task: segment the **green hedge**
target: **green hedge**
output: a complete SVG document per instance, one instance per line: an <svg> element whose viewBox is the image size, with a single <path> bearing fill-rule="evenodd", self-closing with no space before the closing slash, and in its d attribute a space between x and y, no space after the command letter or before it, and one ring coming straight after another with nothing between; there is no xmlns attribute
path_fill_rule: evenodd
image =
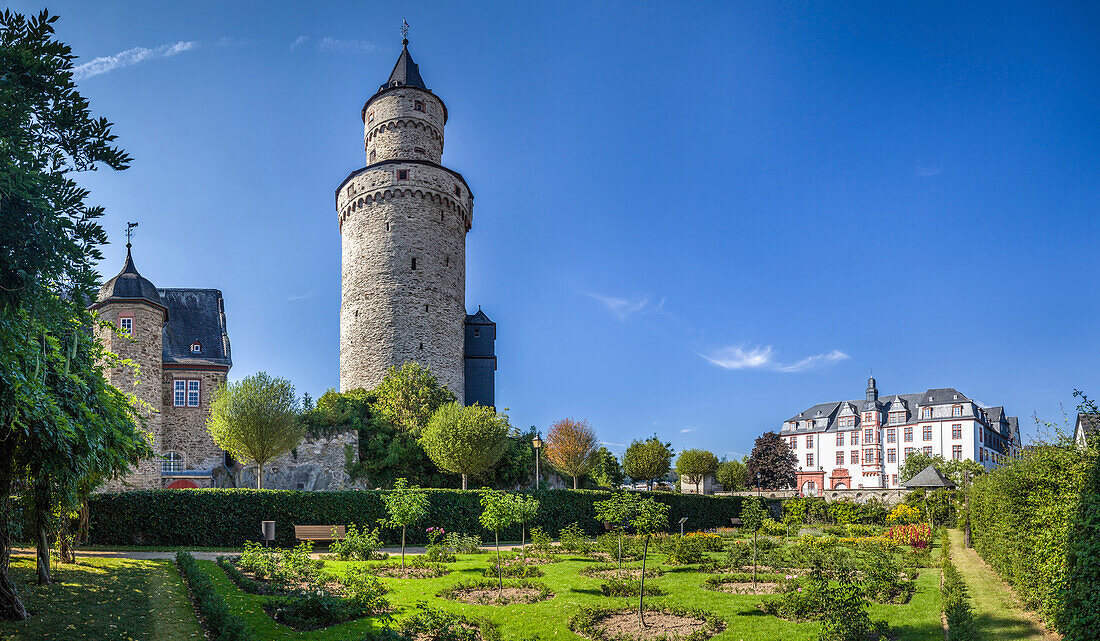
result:
<svg viewBox="0 0 1100 641"><path fill-rule="evenodd" d="M197 561L188 553L180 551L176 556L176 562L182 576L190 589L190 594L206 628L212 637L218 641L253 641L254 638L248 625L240 616L233 614L222 596L217 593L212 580L198 565Z"/></svg>
<svg viewBox="0 0 1100 641"><path fill-rule="evenodd" d="M260 538L260 521L275 520L277 543L293 544L293 525L373 525L387 516L378 491L307 492L303 491L231 489L204 489L200 490L154 490L94 495L90 502L90 543L112 545L220 546L235 547ZM528 526L540 525L553 535L576 520L590 536L603 532L601 524L595 521L593 503L608 498L611 492L595 490L547 490L527 493L540 500L538 518ZM409 544L425 543L424 528L431 526L490 537L477 521L481 510L477 491L429 489L430 503L429 517L409 531ZM669 505L669 531L677 530L680 517L689 517L684 529L691 531L730 525L729 518L739 514L742 498L663 493L651 493L656 500ZM381 533L387 544L400 542L400 530L384 529ZM520 539L519 526L500 533L503 540Z"/></svg>
<svg viewBox="0 0 1100 641"><path fill-rule="evenodd" d="M1040 445L1025 451L1021 457L977 478L970 492L970 519L973 543L979 554L1013 586L1027 607L1039 610L1045 620L1061 632L1067 641L1091 639L1100 625L1100 612L1094 607L1096 595L1100 593L1100 460L1096 448L1084 450L1067 444Z"/></svg>

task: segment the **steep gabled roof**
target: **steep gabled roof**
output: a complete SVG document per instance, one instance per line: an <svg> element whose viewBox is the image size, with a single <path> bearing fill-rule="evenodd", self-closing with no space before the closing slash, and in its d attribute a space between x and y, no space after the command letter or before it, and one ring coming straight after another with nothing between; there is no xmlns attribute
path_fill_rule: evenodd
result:
<svg viewBox="0 0 1100 641"><path fill-rule="evenodd" d="M232 365L229 339L227 333L222 292L216 289L171 288L158 290L170 312L170 319L163 329L162 362L180 365L219 366L228 368ZM201 347L200 353L192 353L191 346L197 341Z"/></svg>
<svg viewBox="0 0 1100 641"><path fill-rule="evenodd" d="M465 324L470 325L496 325L479 307L478 311L474 315L467 314L465 320Z"/></svg>

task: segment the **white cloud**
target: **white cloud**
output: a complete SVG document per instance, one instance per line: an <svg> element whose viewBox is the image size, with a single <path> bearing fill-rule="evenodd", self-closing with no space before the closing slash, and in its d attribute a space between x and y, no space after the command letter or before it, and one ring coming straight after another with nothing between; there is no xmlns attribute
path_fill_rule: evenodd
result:
<svg viewBox="0 0 1100 641"><path fill-rule="evenodd" d="M680 434L685 434L694 431L694 428L684 428L680 430Z"/></svg>
<svg viewBox="0 0 1100 641"><path fill-rule="evenodd" d="M193 50L201 44L197 41L179 41L175 43L162 45L154 48L137 47L120 52L110 56L98 57L90 61L76 66L73 71L74 80L81 80L106 73L124 67L159 58L172 57L181 53Z"/></svg>
<svg viewBox="0 0 1100 641"><path fill-rule="evenodd" d="M928 178L936 176L944 172L944 168L940 165L929 166L927 167L918 165L915 171L917 177Z"/></svg>
<svg viewBox="0 0 1100 641"><path fill-rule="evenodd" d="M645 295L632 299L621 298L592 293L587 293L588 296L598 301L622 321L637 313L652 313L660 311L664 307L665 297L655 302L650 295Z"/></svg>
<svg viewBox="0 0 1100 641"><path fill-rule="evenodd" d="M287 298L288 302L294 302L307 299L313 297L313 291L303 294L292 295Z"/></svg>
<svg viewBox="0 0 1100 641"><path fill-rule="evenodd" d="M306 43L309 39L309 37L304 35L300 35L290 44L290 49L293 50L302 45Z"/></svg>
<svg viewBox="0 0 1100 641"><path fill-rule="evenodd" d="M602 441L600 441L599 444L604 446L613 447L626 447L626 444L621 444Z"/></svg>
<svg viewBox="0 0 1100 641"><path fill-rule="evenodd" d="M353 53L368 53L382 49L379 46L368 41L358 40L346 40L328 37L324 37L317 43L317 50L324 52Z"/></svg>
<svg viewBox="0 0 1100 641"><path fill-rule="evenodd" d="M732 346L719 349L707 354L698 354L704 359L719 367L732 370L749 369L760 369L787 373L800 372L834 363L849 358L847 354L837 350L804 358L791 363L785 363L775 360L773 347L769 345L761 347L752 347Z"/></svg>

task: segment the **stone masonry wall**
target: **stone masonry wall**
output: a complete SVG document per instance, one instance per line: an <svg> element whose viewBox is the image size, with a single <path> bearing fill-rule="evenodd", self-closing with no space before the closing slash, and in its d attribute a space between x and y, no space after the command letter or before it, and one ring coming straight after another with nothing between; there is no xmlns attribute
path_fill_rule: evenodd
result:
<svg viewBox="0 0 1100 641"><path fill-rule="evenodd" d="M153 435L153 446L158 453L161 447L162 431L161 392L162 370L162 330L165 318L163 310L143 303L111 302L97 310L100 318L118 325L120 317L128 315L133 317L132 341L100 327L95 328L96 335L106 349L137 364L137 372L128 367L119 367L107 372L107 377L110 383L126 394L132 394L140 401L139 412L144 422L143 429ZM127 489L154 489L160 487L160 461L143 461L123 479L105 484L104 491L117 491Z"/></svg>
<svg viewBox="0 0 1100 641"><path fill-rule="evenodd" d="M327 437L303 440L294 451L275 460L265 468L264 487L268 489L306 490L315 491L353 489L346 471L346 449L351 446L353 459L358 461L358 432L350 431ZM251 467L241 471L238 476L238 487L256 487L255 468Z"/></svg>
<svg viewBox="0 0 1100 641"><path fill-rule="evenodd" d="M440 162L444 144L445 109L441 100L432 94L415 88L399 88L386 91L367 105L364 117L364 133L365 149L368 163L398 158L405 159L414 158ZM416 102L422 103L424 111L416 111Z"/></svg>
<svg viewBox="0 0 1100 641"><path fill-rule="evenodd" d="M222 450L215 444L206 427L216 389L225 384L226 372L214 370L188 370L165 368L163 376L163 393L161 401L163 409L161 450L156 453L161 454L171 451L179 452L183 457L183 470L215 469L223 464ZM199 407L174 407L173 388L176 379L200 380L200 396Z"/></svg>

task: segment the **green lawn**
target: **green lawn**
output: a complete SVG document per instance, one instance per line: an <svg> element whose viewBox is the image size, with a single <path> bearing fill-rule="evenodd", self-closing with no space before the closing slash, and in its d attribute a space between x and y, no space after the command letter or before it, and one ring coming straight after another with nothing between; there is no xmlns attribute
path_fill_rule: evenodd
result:
<svg viewBox="0 0 1100 641"><path fill-rule="evenodd" d="M173 563L169 561L140 561L114 558L82 559L75 565L54 566L54 585L43 587L34 584L35 570L33 557L15 557L12 566L12 573L31 618L22 622L4 622L0 627L0 641L43 641L85 639L99 641L175 641L204 639L204 635L187 596L187 592Z"/></svg>
<svg viewBox="0 0 1100 641"><path fill-rule="evenodd" d="M546 583L556 595L552 598L535 604L495 605L473 605L440 599L433 596L443 589L460 581L479 578L492 555L461 555L448 576L432 579L381 579L392 589L389 598L400 609L395 615L399 618L418 601L468 616L488 618L498 624L505 639L521 639L536 635L545 639L582 639L568 630L568 622L583 606L636 605L636 599L603 597L599 592L600 579L580 576L577 570L595 562L581 557L569 557L567 561L541 566L546 576L532 580ZM690 567L665 566L665 575L646 581L666 589L668 596L646 598L647 605L662 604L707 609L727 621L727 629L715 640L759 639L816 640L820 627L816 622L793 623L763 614L755 607L762 597L750 595L736 595L704 590L700 586L707 577ZM358 620L310 632L296 632L274 622L261 608L264 598L240 591L214 562L200 562L229 602L232 610L245 617L261 639L328 641L350 639L378 624L369 620ZM921 570L914 598L906 605L872 605L871 617L885 619L897 632L899 641L913 641L942 638L940 619L939 569ZM649 563L650 567L662 560L664 555L654 554ZM341 572L347 563L329 562L336 571Z"/></svg>
<svg viewBox="0 0 1100 641"><path fill-rule="evenodd" d="M1012 641L1025 640L1043 641L1060 638L1045 631L1034 616L1024 611L1015 596L999 576L980 559L975 550L964 548L963 533L959 530L950 530L951 556L965 583L979 630L989 639Z"/></svg>

